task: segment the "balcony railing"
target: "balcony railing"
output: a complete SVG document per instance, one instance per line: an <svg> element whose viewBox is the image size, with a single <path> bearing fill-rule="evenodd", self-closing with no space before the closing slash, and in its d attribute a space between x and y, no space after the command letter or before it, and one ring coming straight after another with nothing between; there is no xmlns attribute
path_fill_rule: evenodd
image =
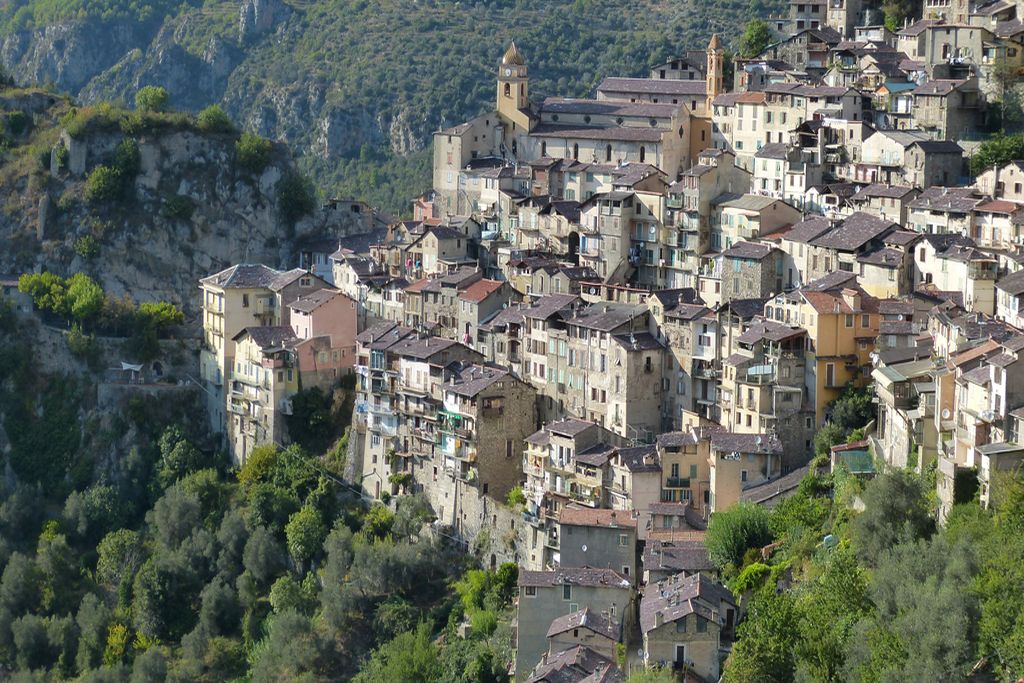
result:
<svg viewBox="0 0 1024 683"><path fill-rule="evenodd" d="M672 477L667 477L665 485L668 488L690 488L690 478Z"/></svg>

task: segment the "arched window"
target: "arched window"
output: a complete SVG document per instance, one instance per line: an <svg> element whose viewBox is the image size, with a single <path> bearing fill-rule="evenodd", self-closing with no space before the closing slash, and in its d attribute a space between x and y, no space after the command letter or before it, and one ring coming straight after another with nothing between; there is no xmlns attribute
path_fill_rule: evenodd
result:
<svg viewBox="0 0 1024 683"><path fill-rule="evenodd" d="M639 153L639 161L642 163L646 162L645 161L646 151L644 146L640 146Z"/></svg>
<svg viewBox="0 0 1024 683"><path fill-rule="evenodd" d="M606 156L606 162L610 162L612 159L612 147L609 143L606 147L606 153L605 158Z"/></svg>
<svg viewBox="0 0 1024 683"><path fill-rule="evenodd" d="M574 143L573 148L573 153L572 158L578 160L579 156L579 145Z"/></svg>
<svg viewBox="0 0 1024 683"><path fill-rule="evenodd" d="M509 83L505 83L504 86L504 96L507 97L511 97L511 86Z"/></svg>

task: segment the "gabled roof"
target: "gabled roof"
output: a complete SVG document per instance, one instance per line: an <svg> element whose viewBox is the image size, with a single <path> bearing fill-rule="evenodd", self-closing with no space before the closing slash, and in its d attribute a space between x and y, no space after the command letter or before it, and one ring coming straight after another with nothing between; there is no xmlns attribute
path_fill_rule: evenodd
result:
<svg viewBox="0 0 1024 683"><path fill-rule="evenodd" d="M459 369L449 381L445 382L442 388L446 392L451 392L462 397L473 398L497 382L506 379L514 380L513 376L507 371L501 368L479 365L471 365Z"/></svg>
<svg viewBox="0 0 1024 683"><path fill-rule="evenodd" d="M721 431L712 434L711 441L713 450L721 452L736 452L742 454L780 454L784 451L782 445L778 438L773 435L750 434Z"/></svg>
<svg viewBox="0 0 1024 683"><path fill-rule="evenodd" d="M460 300L472 303L479 303L485 300L492 294L496 292L502 288L504 282L495 280L482 279L477 281L459 293L458 298Z"/></svg>
<svg viewBox="0 0 1024 683"><path fill-rule="evenodd" d="M685 616L696 613L703 618L721 624L725 617L720 611L724 604L736 608L735 598L727 589L703 573L698 573L690 576L675 575L648 587L641 602L640 609L640 624L642 632L646 634L658 627L659 621L663 624L672 623Z"/></svg>
<svg viewBox="0 0 1024 683"><path fill-rule="evenodd" d="M546 634L547 638L569 631L580 628L587 629L599 635L618 642L620 628L617 624L592 611L588 606L583 609L560 617L553 620Z"/></svg>
<svg viewBox="0 0 1024 683"><path fill-rule="evenodd" d="M559 516L559 523L565 525L610 528L629 528L636 529L637 522L628 511L599 508L593 508L572 504L563 507Z"/></svg>
<svg viewBox="0 0 1024 683"><path fill-rule="evenodd" d="M760 261L768 257L776 248L769 244L742 241L734 244L721 253L724 258L735 259Z"/></svg>
<svg viewBox="0 0 1024 683"><path fill-rule="evenodd" d="M1024 269L1023 269L1007 275L997 281L995 286L1002 291L1006 292L1011 295L1016 296L1024 294Z"/></svg>
<svg viewBox="0 0 1024 683"><path fill-rule="evenodd" d="M325 304L339 297L349 298L339 290L324 288L311 293L303 295L298 298L289 304L289 308L301 312L310 313Z"/></svg>
<svg viewBox="0 0 1024 683"><path fill-rule="evenodd" d="M815 246L831 248L840 251L854 251L862 247L870 241L899 228L899 224L862 212L855 212L842 221L839 225L823 235L810 241Z"/></svg>
<svg viewBox="0 0 1024 683"><path fill-rule="evenodd" d="M573 568L561 567L555 570L541 571L522 570L519 574L518 585L523 586L550 587L565 585L576 585L588 587L600 587L619 588L629 591L632 585L630 579L613 570L605 568L591 568L587 567Z"/></svg>
<svg viewBox="0 0 1024 683"><path fill-rule="evenodd" d="M654 95L681 96L697 96L704 97L708 91L705 80L656 79L638 78L606 77L597 87L597 92L623 92Z"/></svg>
<svg viewBox="0 0 1024 683"><path fill-rule="evenodd" d="M281 272L262 264L238 264L201 279L201 283L228 289L244 289L265 287L269 288L277 276L281 275Z"/></svg>
<svg viewBox="0 0 1024 683"><path fill-rule="evenodd" d="M290 326L251 326L245 328L235 335L233 340L237 341L244 336L249 335L261 350L281 349L297 341L298 337Z"/></svg>

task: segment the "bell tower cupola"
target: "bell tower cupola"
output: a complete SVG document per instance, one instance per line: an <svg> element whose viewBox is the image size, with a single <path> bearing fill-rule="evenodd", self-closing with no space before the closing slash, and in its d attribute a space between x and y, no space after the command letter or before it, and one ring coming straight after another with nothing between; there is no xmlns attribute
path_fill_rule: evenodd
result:
<svg viewBox="0 0 1024 683"><path fill-rule="evenodd" d="M724 51L717 33L713 34L707 49L706 76L707 110L711 114L713 100L720 94L724 93L723 80L723 71Z"/></svg>
<svg viewBox="0 0 1024 683"><path fill-rule="evenodd" d="M521 124L529 119L522 112L529 107L528 90L528 71L523 57L513 41L504 53L500 63L497 81L497 111L504 118L511 122Z"/></svg>

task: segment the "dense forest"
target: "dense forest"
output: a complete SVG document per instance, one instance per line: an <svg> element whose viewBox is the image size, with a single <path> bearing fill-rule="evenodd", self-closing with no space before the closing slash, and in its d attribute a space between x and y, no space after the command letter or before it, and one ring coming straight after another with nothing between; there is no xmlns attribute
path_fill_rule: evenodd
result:
<svg viewBox="0 0 1024 683"><path fill-rule="evenodd" d="M323 424L344 424L344 408L316 394L299 398L296 432L309 447L330 446L316 457L300 444L282 450L270 445L255 451L241 470L230 469L223 454L209 447L192 394L185 401L135 395L119 410L95 410L95 376L89 372L55 373L46 370L29 342L39 324L16 316L6 302L0 309L0 414L8 448L9 475L0 494L0 667L17 680L154 681L404 680L500 681L511 649L508 608L516 580L516 567L501 567L496 573L473 570L473 557L465 549L424 532L431 513L420 497L406 497L392 509L366 501L341 475L347 439ZM456 628L465 619L474 627L470 639L456 638Z"/></svg>

